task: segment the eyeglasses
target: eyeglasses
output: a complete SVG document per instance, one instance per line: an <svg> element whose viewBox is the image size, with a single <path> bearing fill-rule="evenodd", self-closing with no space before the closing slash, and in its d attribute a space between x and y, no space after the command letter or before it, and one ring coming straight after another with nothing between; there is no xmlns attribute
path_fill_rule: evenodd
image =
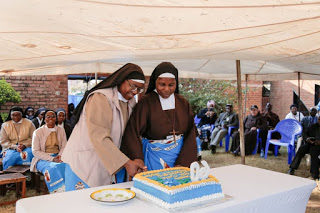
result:
<svg viewBox="0 0 320 213"><path fill-rule="evenodd" d="M128 83L131 88L131 91L134 92L138 91L138 93L140 93L144 92L144 88L140 88L135 86L136 85L133 85L127 80Z"/></svg>
<svg viewBox="0 0 320 213"><path fill-rule="evenodd" d="M54 115L46 115L45 117L48 119L52 118L56 118L56 116Z"/></svg>

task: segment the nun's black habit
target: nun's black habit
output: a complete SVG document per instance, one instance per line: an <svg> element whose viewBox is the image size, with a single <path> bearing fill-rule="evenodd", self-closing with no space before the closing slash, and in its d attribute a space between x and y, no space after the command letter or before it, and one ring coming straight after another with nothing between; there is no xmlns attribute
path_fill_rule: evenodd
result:
<svg viewBox="0 0 320 213"><path fill-rule="evenodd" d="M172 135L173 127L172 123L174 123L174 129L179 132L176 134L183 134L184 138L183 145L177 159L176 160L175 165L179 165L189 167L191 163L197 160L197 153L194 117L189 102L179 94L178 85L178 70L169 62L163 62L157 66L151 75L148 88L145 96L136 105L127 125L123 138L122 137L121 151L131 159L144 159L141 140L142 137L152 140L166 139L167 135ZM159 95L154 90L156 87L156 79L163 73L170 73L174 75L176 80L175 101L175 109L166 110L162 110Z"/></svg>

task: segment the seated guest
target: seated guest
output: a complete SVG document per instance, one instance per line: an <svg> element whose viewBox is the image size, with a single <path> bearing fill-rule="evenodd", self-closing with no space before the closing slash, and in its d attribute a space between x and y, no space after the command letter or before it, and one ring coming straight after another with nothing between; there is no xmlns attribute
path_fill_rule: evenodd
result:
<svg viewBox="0 0 320 213"><path fill-rule="evenodd" d="M315 180L320 178L319 177L319 165L320 159L319 161L320 149L320 116L317 120L317 123L311 124L311 125L308 129L304 135L306 143L303 145L301 145L294 158L290 166L288 173L293 176L295 170L299 167L301 160L304 156L306 154L310 153L311 157L311 166L310 170L311 174L311 178Z"/></svg>
<svg viewBox="0 0 320 213"><path fill-rule="evenodd" d="M226 107L226 112L220 114L219 118L217 119L215 123L215 127L213 131L212 130L210 146L211 152L212 154L216 153L216 146L225 136L228 132L228 128L238 126L239 121L238 119L238 115L231 110L233 110L233 106L231 104L227 104Z"/></svg>
<svg viewBox="0 0 320 213"><path fill-rule="evenodd" d="M43 120L43 117L46 110L46 108L42 107L40 108L39 108L35 114L33 119L32 120L33 123L36 128L36 129L40 127Z"/></svg>
<svg viewBox="0 0 320 213"><path fill-rule="evenodd" d="M261 114L266 118L268 126L268 130L273 130L277 124L280 120L278 115L276 113L272 112L272 105L269 103L267 103L265 109L264 113ZM280 133L276 132L273 132L271 136L272 139L280 139L281 137ZM265 156L264 155L264 150L266 143L265 145L266 140L263 140L262 146L261 147L257 147L259 148L258 151L259 153L259 150L262 150L261 157ZM271 144L269 146L269 151L273 151L274 153L274 146L275 145ZM278 147L278 151L280 148L281 147Z"/></svg>
<svg viewBox="0 0 320 213"><path fill-rule="evenodd" d="M56 112L57 114L57 125L60 127L64 128L66 134L67 140L68 140L71 134L72 130L71 125L66 122L66 111L62 108L58 108Z"/></svg>
<svg viewBox="0 0 320 213"><path fill-rule="evenodd" d="M11 166L18 165L29 165L33 157L32 153L31 146L32 135L35 129L35 128L31 121L25 118L22 108L18 107L13 107L10 111L7 119L5 123L3 123L2 128L0 134L0 142L2 147L3 159L3 168L4 170Z"/></svg>
<svg viewBox="0 0 320 213"><path fill-rule="evenodd" d="M73 103L69 103L71 104L68 104L68 118L67 120L68 122L72 127L73 128L75 124L73 123L75 123L73 115L74 114L75 106Z"/></svg>
<svg viewBox="0 0 320 213"><path fill-rule="evenodd" d="M214 106L215 108L215 103L213 100L209 100L207 103L207 108L201 110L197 115L198 118L201 119L198 125L197 126L199 134L199 138L205 142L208 142L210 138L210 134L211 126L212 125L214 124L217 118L217 114L215 111ZM204 144L203 149L207 149L207 143L202 143Z"/></svg>
<svg viewBox="0 0 320 213"><path fill-rule="evenodd" d="M61 192L65 191L65 166L66 164L61 161L61 156L67 141L65 132L63 128L56 126L56 116L55 112L51 110L46 110L44 117L44 124L34 132L32 140L32 150L34 157L31 164L30 169L33 172L40 172L44 175L44 179L46 183L48 189L50 193Z"/></svg>
<svg viewBox="0 0 320 213"><path fill-rule="evenodd" d="M27 119L32 120L34 117L34 108L30 107L27 107L25 111L25 115Z"/></svg>
<svg viewBox="0 0 320 213"><path fill-rule="evenodd" d="M317 112L317 109L313 107L311 108L310 109L310 115L303 118L301 122L301 124L303 129L302 134L303 139L304 143L306 138L307 140L307 134L306 136L309 126L310 128L311 124L317 123L317 119L318 117L316 116Z"/></svg>
<svg viewBox="0 0 320 213"><path fill-rule="evenodd" d="M280 120L278 115L276 113L272 112L272 105L269 103L267 103L265 109L264 113L261 114L266 118L266 119L268 123L269 129L274 129L277 124Z"/></svg>
<svg viewBox="0 0 320 213"><path fill-rule="evenodd" d="M244 121L244 133L245 153L247 155L251 155L253 152L255 148L256 144L257 133L257 129L263 130L267 131L267 122L265 118L261 115L258 109L257 105L252 105L250 109L250 115L247 116ZM233 139L231 147L231 152L232 150L234 155L239 155L240 149L240 136L239 131L236 131L233 135ZM262 134L262 131L259 133Z"/></svg>
<svg viewBox="0 0 320 213"><path fill-rule="evenodd" d="M285 119L294 119L300 122L303 119L304 115L300 112L298 112L297 108L298 108L296 104L292 104L290 107L290 112L286 115Z"/></svg>

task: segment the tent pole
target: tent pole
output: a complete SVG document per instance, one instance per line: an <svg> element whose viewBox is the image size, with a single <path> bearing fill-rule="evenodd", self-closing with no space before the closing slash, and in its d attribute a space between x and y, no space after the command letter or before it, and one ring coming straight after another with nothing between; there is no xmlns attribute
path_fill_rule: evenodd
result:
<svg viewBox="0 0 320 213"><path fill-rule="evenodd" d="M298 94L299 100L298 104L299 122L302 120L300 118L301 104L300 89L300 72L298 72Z"/></svg>
<svg viewBox="0 0 320 213"><path fill-rule="evenodd" d="M240 143L241 159L241 163L245 165L245 152L244 137L243 132L244 134L243 117L241 115L243 111L242 102L242 95L241 78L241 73L240 60L236 60L237 78L237 83L238 101L239 117L239 121L240 131L239 129L240 135Z"/></svg>
<svg viewBox="0 0 320 213"><path fill-rule="evenodd" d="M247 88L248 90L247 84L247 80L248 76L246 73L245 78L245 94L244 107L243 114L243 118L245 118L246 112L247 97Z"/></svg>
<svg viewBox="0 0 320 213"><path fill-rule="evenodd" d="M95 85L99 84L97 82L98 78L97 73L99 72L100 74L101 70L101 66L99 61L97 64L97 71L95 73Z"/></svg>

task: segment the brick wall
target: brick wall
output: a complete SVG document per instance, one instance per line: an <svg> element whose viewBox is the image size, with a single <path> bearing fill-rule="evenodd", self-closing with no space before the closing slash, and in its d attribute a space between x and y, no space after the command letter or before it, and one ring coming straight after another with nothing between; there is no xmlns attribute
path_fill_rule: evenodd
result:
<svg viewBox="0 0 320 213"><path fill-rule="evenodd" d="M262 111L263 108L262 103L262 90L263 82L259 81L248 81L247 84L248 89L247 92L246 111L246 115L249 115L250 111L250 106L253 105L257 105L260 111ZM245 96L244 93L242 98L243 100L243 109L245 105ZM243 81L242 84L243 89L245 89L245 84Z"/></svg>
<svg viewBox="0 0 320 213"><path fill-rule="evenodd" d="M68 75L61 75L59 76L27 76L5 77L6 81L11 84L16 91L20 92L22 98L22 102L18 104L8 103L0 107L0 112L8 112L12 106L21 106L24 110L27 106L31 106L37 109L43 106L54 110L60 107L62 107L67 110L68 100ZM270 102L273 106L273 111L279 115L280 119L284 119L285 115L289 112L289 108L293 100L293 91L298 91L298 81L275 81L271 83L271 87ZM248 85L246 109L246 115L250 114L249 113L250 106L256 104L261 111L266 106L263 106L262 89L263 85L261 81L248 81ZM314 106L314 94L315 84L320 85L320 81L303 80L301 83L301 98L308 108ZM245 89L245 83L242 81L242 88ZM146 78L146 88L148 84L149 78ZM97 76L106 76L109 74L100 74ZM243 96L243 107L244 105L244 94ZM235 106L235 110L237 111L237 106ZM236 81L234 85L236 88Z"/></svg>
<svg viewBox="0 0 320 213"><path fill-rule="evenodd" d="M271 90L270 103L273 104L273 111L279 115L280 119L280 120L284 119L287 114L290 110L290 106L293 102L293 92L294 90L297 94L298 92L298 82L299 81L296 80L292 81L277 81L271 82ZM312 107L314 106L315 84L316 84L320 85L320 81L310 80L301 80L300 83L300 91L301 99L308 108Z"/></svg>
<svg viewBox="0 0 320 213"><path fill-rule="evenodd" d="M8 103L4 105L0 106L0 112L8 112L12 106L19 106L24 109L29 106L33 107L36 111L40 107L44 107L55 110L58 108L62 107L67 111L68 99L68 75L51 76L19 76L5 77L5 80L12 85L15 90L20 93L22 99L21 103Z"/></svg>

